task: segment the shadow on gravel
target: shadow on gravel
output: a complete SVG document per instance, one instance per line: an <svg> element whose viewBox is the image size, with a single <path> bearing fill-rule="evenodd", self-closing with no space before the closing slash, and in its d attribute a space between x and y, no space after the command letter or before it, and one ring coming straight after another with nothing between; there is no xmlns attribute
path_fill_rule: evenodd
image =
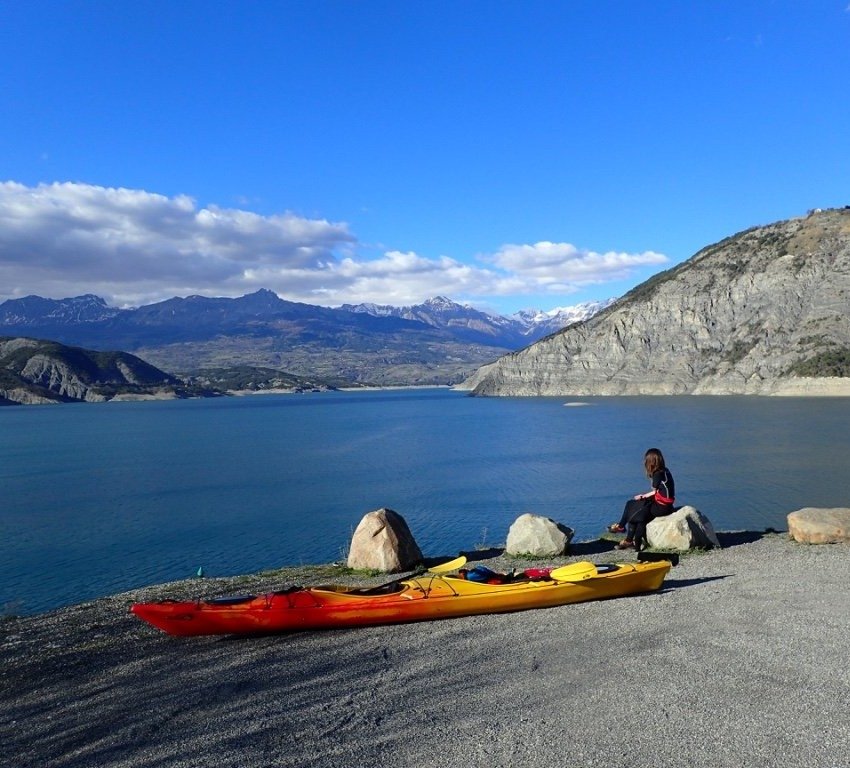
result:
<svg viewBox="0 0 850 768"><path fill-rule="evenodd" d="M595 540L575 543L571 543L568 554L580 556L591 556L609 552L614 550L617 542L612 540L600 539Z"/></svg>
<svg viewBox="0 0 850 768"><path fill-rule="evenodd" d="M597 539L592 541L572 542L564 556L568 557L587 557L614 551L616 540ZM468 562L477 562L490 560L505 555L504 548L492 547L487 549L468 551L462 551L461 554L466 555ZM424 564L428 567L445 561L455 556L449 556L425 559ZM530 558L534 560L547 560L546 556L541 558Z"/></svg>
<svg viewBox="0 0 850 768"><path fill-rule="evenodd" d="M729 578L729 575L723 575L719 576L713 576L700 578L686 579L665 579L662 588L659 592L663 593L680 588L689 587Z"/></svg>
<svg viewBox="0 0 850 768"><path fill-rule="evenodd" d="M772 528L762 532L756 531L718 532L717 537L721 547L725 548L752 543L761 539L767 535L780 533Z"/></svg>

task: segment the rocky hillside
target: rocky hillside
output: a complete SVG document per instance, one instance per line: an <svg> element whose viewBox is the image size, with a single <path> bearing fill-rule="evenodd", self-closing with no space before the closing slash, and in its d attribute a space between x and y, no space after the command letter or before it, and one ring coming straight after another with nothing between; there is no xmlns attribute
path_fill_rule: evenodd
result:
<svg viewBox="0 0 850 768"><path fill-rule="evenodd" d="M704 249L687 261L644 282L601 313L482 368L462 385L477 395L748 394L850 394L850 208L814 211L806 216L747 230Z"/></svg>
<svg viewBox="0 0 850 768"><path fill-rule="evenodd" d="M198 371L185 379L187 383L197 387L225 392L229 394L285 392L294 393L330 391L336 389L330 382L296 376L279 370L259 367L237 366L232 368L220 369L206 369Z"/></svg>
<svg viewBox="0 0 850 768"><path fill-rule="evenodd" d="M0 337L0 404L21 404L86 401L95 402L115 399L170 398L210 393L185 387L182 382L132 355L119 352L98 352L35 339Z"/></svg>

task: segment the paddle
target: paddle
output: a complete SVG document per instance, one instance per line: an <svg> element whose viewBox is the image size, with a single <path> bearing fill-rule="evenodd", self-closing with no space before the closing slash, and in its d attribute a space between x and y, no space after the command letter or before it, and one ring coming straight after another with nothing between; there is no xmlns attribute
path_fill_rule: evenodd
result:
<svg viewBox="0 0 850 768"><path fill-rule="evenodd" d="M375 588L378 590L387 588L401 583L409 579L415 579L429 574L433 576L439 576L460 568L467 563L467 559L464 554L454 559L431 567L426 570L419 570L413 574L407 575L386 583Z"/></svg>
<svg viewBox="0 0 850 768"><path fill-rule="evenodd" d="M588 561L581 561L556 568L550 572L549 578L556 581L567 582L578 582L592 577L597 575L597 569L596 565Z"/></svg>
<svg viewBox="0 0 850 768"><path fill-rule="evenodd" d="M462 567L467 563L467 558L464 554L452 560L431 567L427 569L427 572L431 574L438 575L445 574Z"/></svg>

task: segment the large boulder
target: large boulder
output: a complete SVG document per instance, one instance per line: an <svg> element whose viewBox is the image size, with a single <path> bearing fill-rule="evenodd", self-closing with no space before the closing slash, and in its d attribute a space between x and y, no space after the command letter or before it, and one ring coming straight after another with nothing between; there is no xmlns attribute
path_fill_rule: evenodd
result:
<svg viewBox="0 0 850 768"><path fill-rule="evenodd" d="M506 553L512 555L532 555L542 557L555 556L565 554L575 532L570 528L545 517L526 512L516 519L509 529L506 546Z"/></svg>
<svg viewBox="0 0 850 768"><path fill-rule="evenodd" d="M850 542L850 508L803 508L787 515L787 520L789 535L798 542L812 544Z"/></svg>
<svg viewBox="0 0 850 768"><path fill-rule="evenodd" d="M422 554L404 518L392 509L382 508L368 513L362 518L353 535L347 560L348 567L359 570L373 570L391 573L409 570L422 561Z"/></svg>
<svg viewBox="0 0 850 768"><path fill-rule="evenodd" d="M647 540L650 547L661 549L668 549L685 551L696 548L706 548L721 547L710 520L693 506L683 506L669 515L656 518L648 523L646 530Z"/></svg>

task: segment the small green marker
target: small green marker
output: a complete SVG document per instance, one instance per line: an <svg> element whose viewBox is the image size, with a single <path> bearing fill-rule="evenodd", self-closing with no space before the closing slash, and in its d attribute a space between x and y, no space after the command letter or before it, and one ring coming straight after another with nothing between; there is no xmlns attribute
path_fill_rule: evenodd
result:
<svg viewBox="0 0 850 768"><path fill-rule="evenodd" d="M197 573L197 577L199 578L203 578L204 576L203 568L202 566L198 568Z"/></svg>

